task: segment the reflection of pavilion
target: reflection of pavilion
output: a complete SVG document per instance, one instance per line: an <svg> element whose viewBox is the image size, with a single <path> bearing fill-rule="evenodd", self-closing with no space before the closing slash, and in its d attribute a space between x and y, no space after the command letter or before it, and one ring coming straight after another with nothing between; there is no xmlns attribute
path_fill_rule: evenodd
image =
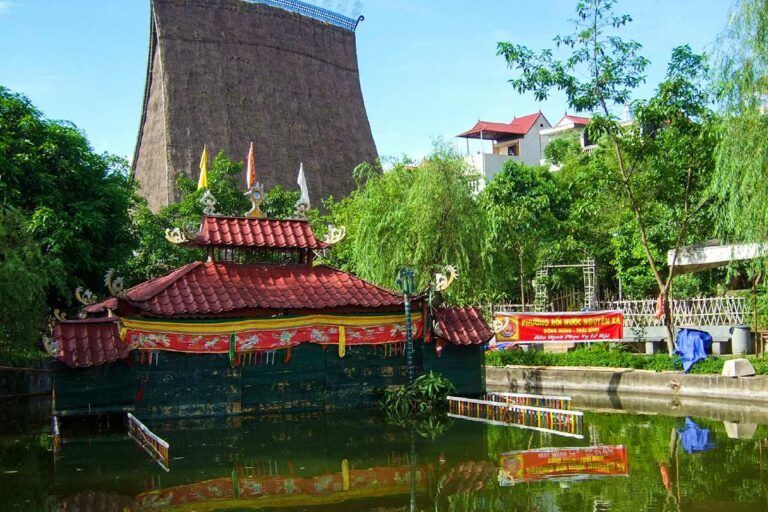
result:
<svg viewBox="0 0 768 512"><path fill-rule="evenodd" d="M242 476L234 470L231 477L211 480L149 492L140 495L135 499L142 510L213 510L246 507L250 509L279 507L284 508L335 504L366 499L409 495L410 489L410 470L409 466L389 467L378 467L355 470L348 469L346 461L342 461L339 472L309 477L294 477L286 476L260 477ZM415 471L417 492L424 493L427 488L427 468L421 467Z"/></svg>

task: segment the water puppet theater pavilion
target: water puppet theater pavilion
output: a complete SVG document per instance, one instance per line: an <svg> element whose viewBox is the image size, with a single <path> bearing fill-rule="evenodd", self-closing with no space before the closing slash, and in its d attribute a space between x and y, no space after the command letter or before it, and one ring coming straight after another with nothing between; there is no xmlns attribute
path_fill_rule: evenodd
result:
<svg viewBox="0 0 768 512"><path fill-rule="evenodd" d="M222 217L207 210L196 233L167 232L168 239L181 245L205 248L208 259L188 264L124 291L118 279L107 279L112 298L84 306L80 320L59 320L45 346L56 357L54 415L63 416L132 412L142 419L355 408L375 405L384 387L407 383L405 298L340 270L315 262L316 255L331 249L331 243L317 240L307 219L262 219L256 199L248 217ZM423 294L412 298L413 361L417 372L437 371L451 380L460 394L484 393L481 346L494 335L476 308L431 308Z"/></svg>

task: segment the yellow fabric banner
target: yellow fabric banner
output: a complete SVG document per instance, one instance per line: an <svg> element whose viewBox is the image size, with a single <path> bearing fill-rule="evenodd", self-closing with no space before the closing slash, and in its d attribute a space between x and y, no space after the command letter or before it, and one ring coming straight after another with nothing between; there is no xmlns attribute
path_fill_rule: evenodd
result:
<svg viewBox="0 0 768 512"><path fill-rule="evenodd" d="M197 190L208 188L208 182L207 169L208 157L207 146L205 144L200 163L200 174L198 183Z"/></svg>

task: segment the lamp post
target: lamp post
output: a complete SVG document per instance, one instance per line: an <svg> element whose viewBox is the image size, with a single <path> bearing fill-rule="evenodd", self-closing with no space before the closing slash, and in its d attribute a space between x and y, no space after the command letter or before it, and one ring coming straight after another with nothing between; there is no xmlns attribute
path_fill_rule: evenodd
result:
<svg viewBox="0 0 768 512"><path fill-rule="evenodd" d="M396 283L404 295L404 303L406 327L406 352L408 371L408 383L412 384L414 380L413 349L413 343L411 327L411 319L410 298L413 294L415 290L415 272L413 268L405 266L401 268L398 272Z"/></svg>

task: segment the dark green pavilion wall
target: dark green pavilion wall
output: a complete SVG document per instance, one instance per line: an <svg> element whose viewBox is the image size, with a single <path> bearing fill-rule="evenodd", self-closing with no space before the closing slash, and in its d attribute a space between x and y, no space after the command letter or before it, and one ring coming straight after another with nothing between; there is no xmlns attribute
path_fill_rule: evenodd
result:
<svg viewBox="0 0 768 512"><path fill-rule="evenodd" d="M57 365L55 385L57 415L71 415L132 411L140 418L162 418L327 410L374 407L378 401L384 387L406 383L408 370L405 355L386 357L384 346L367 346L347 347L345 358L340 358L336 346L323 347L312 344L303 344L292 348L290 362L285 360L287 351L277 351L274 362L231 368L228 355L207 355L160 352L156 363L140 365L137 353L132 354L132 359L98 367L78 369ZM484 376L481 347L445 347L440 358L436 356L434 343L425 345L416 341L414 361L419 373L432 370L443 374L453 382L459 394L478 394L484 391Z"/></svg>

